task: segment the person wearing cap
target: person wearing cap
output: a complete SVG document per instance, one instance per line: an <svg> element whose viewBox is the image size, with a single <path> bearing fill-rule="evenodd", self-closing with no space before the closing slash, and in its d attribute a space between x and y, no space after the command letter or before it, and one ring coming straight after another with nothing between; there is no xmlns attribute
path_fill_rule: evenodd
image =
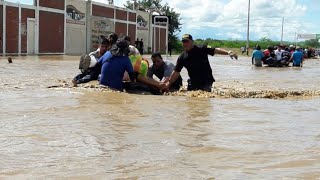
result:
<svg viewBox="0 0 320 180"><path fill-rule="evenodd" d="M260 45L256 45L256 47L252 54L252 64L256 66L257 67L262 67L262 61L263 61L265 57L263 51L262 53Z"/></svg>
<svg viewBox="0 0 320 180"><path fill-rule="evenodd" d="M290 62L293 62L293 67L302 67L303 59L303 53L301 52L301 48L299 47L297 47L295 51L292 55L290 59Z"/></svg>
<svg viewBox="0 0 320 180"><path fill-rule="evenodd" d="M123 39L119 39L112 47L110 51L106 52L104 56L99 59L99 63L102 67L101 72L100 84L108 87L115 90L122 91L124 90L123 81L123 76L126 70L127 71L132 82L138 81L147 85L155 87L159 89L163 89L163 84L147 78L140 75L136 72L134 72L133 67L129 58L129 53L130 53L128 40Z"/></svg>
<svg viewBox="0 0 320 180"><path fill-rule="evenodd" d="M238 55L231 51L227 51L223 49L217 48L212 48L209 46L198 46L194 45L193 38L190 34L186 34L182 36L182 40L184 51L179 57L177 61L176 66L166 85L166 91L171 87L173 83L177 81L180 76L180 73L184 66L187 70L190 78L188 81L188 91L201 90L211 92L212 90L212 86L213 82L215 82L214 78L212 74L212 70L209 62L208 55L214 56L215 54L228 55L232 58L238 59Z"/></svg>
<svg viewBox="0 0 320 180"><path fill-rule="evenodd" d="M291 56L295 51L295 46L294 45L290 45L289 48Z"/></svg>
<svg viewBox="0 0 320 180"><path fill-rule="evenodd" d="M151 57L153 63L150 67L147 75L149 78L153 78L154 74L159 80L160 78L160 81L165 83L169 81L169 79L175 68L175 65L172 63L163 59L160 53L156 52L158 53L153 53ZM170 90L171 91L175 91L180 89L182 85L182 78L180 75L177 80L171 85Z"/></svg>
<svg viewBox="0 0 320 180"><path fill-rule="evenodd" d="M109 40L104 37L101 37L100 44L98 50L90 53L91 54L86 55L82 55L80 59L80 63L79 68L82 72L82 73L76 76L72 81L74 87L76 87L78 84L87 83L94 80L98 80L98 78L101 72L101 68L98 64L98 59L101 57L111 48Z"/></svg>

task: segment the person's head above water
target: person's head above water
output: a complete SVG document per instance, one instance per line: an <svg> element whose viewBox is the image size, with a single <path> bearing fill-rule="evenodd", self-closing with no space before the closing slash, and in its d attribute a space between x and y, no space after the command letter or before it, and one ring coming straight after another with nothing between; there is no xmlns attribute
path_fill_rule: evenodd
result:
<svg viewBox="0 0 320 180"><path fill-rule="evenodd" d="M182 41L183 47L185 51L190 51L193 47L193 37L189 34L184 34L182 37Z"/></svg>
<svg viewBox="0 0 320 180"><path fill-rule="evenodd" d="M124 39L125 41L126 39L129 43L130 45L131 41L131 38L129 36L125 36Z"/></svg>
<svg viewBox="0 0 320 180"><path fill-rule="evenodd" d="M151 58L153 62L153 66L155 69L159 69L163 64L164 62L162 57L160 53L158 52L154 53L153 53L151 57Z"/></svg>
<svg viewBox="0 0 320 180"><path fill-rule="evenodd" d="M118 35L114 33L112 33L108 35L108 40L109 40L111 44L115 44L116 43L118 39Z"/></svg>
<svg viewBox="0 0 320 180"><path fill-rule="evenodd" d="M261 50L261 46L260 45L256 45L256 50Z"/></svg>
<svg viewBox="0 0 320 180"><path fill-rule="evenodd" d="M114 44L110 50L110 52L111 52L113 56L128 56L130 52L129 48L129 44L128 41L122 38L117 40L116 44Z"/></svg>
<svg viewBox="0 0 320 180"><path fill-rule="evenodd" d="M266 48L270 51L273 51L275 49L271 46L269 46Z"/></svg>
<svg viewBox="0 0 320 180"><path fill-rule="evenodd" d="M100 56L104 55L106 51L107 52L111 47L110 41L106 38L107 37L102 36L101 37L99 48L99 50Z"/></svg>

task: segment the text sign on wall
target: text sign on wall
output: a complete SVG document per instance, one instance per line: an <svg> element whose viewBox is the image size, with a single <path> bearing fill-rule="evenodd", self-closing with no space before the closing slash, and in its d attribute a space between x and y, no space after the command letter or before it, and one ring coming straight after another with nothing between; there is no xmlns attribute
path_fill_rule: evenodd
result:
<svg viewBox="0 0 320 180"><path fill-rule="evenodd" d="M91 19L91 50L96 50L97 46L98 47L100 36L106 36L111 33L114 32L114 23L110 20L105 18L97 17L92 16Z"/></svg>

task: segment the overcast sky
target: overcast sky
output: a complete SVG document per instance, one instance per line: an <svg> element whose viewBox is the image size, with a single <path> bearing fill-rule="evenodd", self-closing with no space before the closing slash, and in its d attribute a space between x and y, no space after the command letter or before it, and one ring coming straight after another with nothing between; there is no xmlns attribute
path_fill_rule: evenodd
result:
<svg viewBox="0 0 320 180"><path fill-rule="evenodd" d="M247 19L248 0L167 0L163 0L163 2L168 2L171 7L181 14L182 22L182 30L181 34L186 33L190 33L196 38L234 39L246 39ZM320 0L251 0L251 39L259 39L263 37L267 37L276 40L280 40L281 32L282 17L285 17L284 30L284 40L293 41L295 36L295 32L300 33L320 33L319 23L320 15ZM126 0L114 0L116 6L122 7ZM107 2L107 0L95 0L101 2ZM18 0L9 0L13 2ZM23 1L31 1L29 0L20 0Z"/></svg>

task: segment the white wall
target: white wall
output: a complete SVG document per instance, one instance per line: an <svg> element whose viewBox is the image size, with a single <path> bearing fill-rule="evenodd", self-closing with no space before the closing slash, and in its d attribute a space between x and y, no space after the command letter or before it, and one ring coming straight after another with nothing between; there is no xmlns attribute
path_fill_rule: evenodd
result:
<svg viewBox="0 0 320 180"><path fill-rule="evenodd" d="M66 54L82 54L86 53L86 18L87 14L86 13L86 3L85 1L73 0L66 0L66 6L70 5L72 6L81 13L83 13L84 17L80 19L75 19L71 18L67 13L66 15Z"/></svg>
<svg viewBox="0 0 320 180"><path fill-rule="evenodd" d="M150 40L151 40L150 33L149 33L152 29L152 21L150 21L150 14L146 12L138 11L137 12L137 37L135 37L139 39L139 40L143 39L144 45L144 51L146 52L148 51L148 47L152 47ZM143 22L145 26L145 27L140 24L139 19L140 21L139 16L142 17L145 22Z"/></svg>

